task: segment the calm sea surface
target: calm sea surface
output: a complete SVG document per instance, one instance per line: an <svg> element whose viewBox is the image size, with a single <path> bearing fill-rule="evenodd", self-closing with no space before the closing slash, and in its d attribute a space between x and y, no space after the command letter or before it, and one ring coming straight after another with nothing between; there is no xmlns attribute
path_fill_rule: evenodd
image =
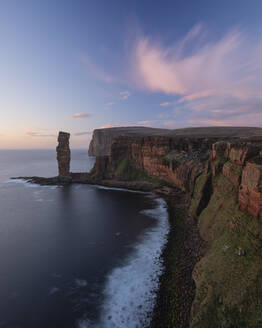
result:
<svg viewBox="0 0 262 328"><path fill-rule="evenodd" d="M85 185L75 185L64 187L46 187L25 183L19 180L11 181L9 177L34 175L45 176L54 176L58 173L54 150L0 150L0 328L90 328L124 328L147 327L155 300L159 274L161 273L162 265L159 259L168 231L168 224L166 206L164 201L149 194ZM95 161L87 156L87 150L72 150L71 171L89 171Z"/></svg>

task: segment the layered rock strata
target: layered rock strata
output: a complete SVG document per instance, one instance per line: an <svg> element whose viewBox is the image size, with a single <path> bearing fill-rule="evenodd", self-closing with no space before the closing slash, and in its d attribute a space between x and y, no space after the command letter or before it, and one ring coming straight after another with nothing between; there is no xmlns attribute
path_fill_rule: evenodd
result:
<svg viewBox="0 0 262 328"><path fill-rule="evenodd" d="M58 137L58 145L56 149L57 155L58 167L58 171L59 177L69 177L70 175L70 149L69 144L70 134L66 132L61 132L60 130Z"/></svg>
<svg viewBox="0 0 262 328"><path fill-rule="evenodd" d="M104 179L127 180L139 178L140 180L144 178L142 172L149 176L172 184L188 195L189 200L194 190L195 182L198 176L209 169L213 176L221 173L230 180L238 190L240 208L261 219L262 217L262 157L260 157L261 144L257 140L253 141L240 141L236 139L224 141L219 138L207 138L193 137L189 138L160 136L142 137L122 137L115 138L111 146L111 152L110 156L98 156L96 162L93 172L96 176Z"/></svg>
<svg viewBox="0 0 262 328"><path fill-rule="evenodd" d="M91 176L114 181L150 181L164 186L168 185L171 190L177 188L181 190L184 196L184 202L191 217L190 221L186 214L178 219L177 210L170 219L173 224L171 234L168 246L167 263L167 270L162 279L156 315L153 320L152 327L182 327L205 328L260 327L262 320L258 310L262 305L262 261L261 257L262 241L262 224L261 220L262 206L262 138L187 137L157 136L135 137L120 136L112 141L110 156L98 156ZM205 246L204 256L200 259L202 253L201 244L196 234L189 229L187 222L198 230ZM176 209L180 202L169 193L170 201Z"/></svg>
<svg viewBox="0 0 262 328"><path fill-rule="evenodd" d="M262 148L260 144L256 144L239 142L229 143L231 142L219 142L212 145L211 164L211 170L214 177L222 168L222 172L234 185L238 191L238 199L241 210L246 211L251 215L262 220L262 158L260 154L261 148Z"/></svg>
<svg viewBox="0 0 262 328"><path fill-rule="evenodd" d="M113 141L116 137L123 136L142 136L163 135L170 134L170 130L166 129L162 129L143 127L139 127L136 126L132 127L118 127L102 129L95 129L93 133L92 139L89 146L89 156L106 156L110 155L111 147Z"/></svg>
<svg viewBox="0 0 262 328"><path fill-rule="evenodd" d="M122 136L136 137L165 136L171 137L190 138L216 138L220 140L230 138L249 138L249 137L261 139L262 133L262 128L238 127L200 127L192 128L174 129L176 130L154 128L133 126L134 127L116 127L112 128L98 129L94 130L91 142L90 141L89 152L89 156L106 156L110 155L111 146L115 138Z"/></svg>

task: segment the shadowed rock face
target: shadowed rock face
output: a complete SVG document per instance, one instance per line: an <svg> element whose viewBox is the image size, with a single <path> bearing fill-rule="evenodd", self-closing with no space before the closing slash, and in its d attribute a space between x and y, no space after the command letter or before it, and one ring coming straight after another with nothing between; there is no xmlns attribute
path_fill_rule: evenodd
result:
<svg viewBox="0 0 262 328"><path fill-rule="evenodd" d="M111 146L115 138L122 136L142 136L163 135L167 134L172 130L144 127L117 127L113 128L99 129L94 130L93 134L92 139L89 146L89 156L106 156L110 155Z"/></svg>
<svg viewBox="0 0 262 328"><path fill-rule="evenodd" d="M261 142L259 144L255 144L240 142L218 142L212 145L211 162L211 170L214 177L222 171L224 176L228 178L235 186L238 190L238 199L241 210L249 213L249 214L262 220L262 158L260 152L262 147Z"/></svg>
<svg viewBox="0 0 262 328"><path fill-rule="evenodd" d="M57 154L58 168L58 173L60 177L66 177L70 176L70 149L69 144L70 134L65 132L60 131L58 137L58 145L56 149Z"/></svg>
<svg viewBox="0 0 262 328"><path fill-rule="evenodd" d="M254 160L255 161L248 162L244 169L243 168L242 179L241 184L239 192L239 201L241 210L247 211L250 214L262 220L262 165ZM261 163L261 157L260 160Z"/></svg>
<svg viewBox="0 0 262 328"><path fill-rule="evenodd" d="M256 137L252 136L228 138L221 140L221 137L206 137L165 136L156 135L143 137L131 136L121 136L115 137L112 143L109 156L101 156L97 157L94 171L95 176L107 179L125 180L132 179L141 179L136 170L146 173L149 176L164 180L171 183L189 195L193 194L196 179L205 171L215 177L222 175L228 179L235 187L238 191L239 204L241 209L262 220L262 157L260 153L262 148L262 137Z"/></svg>

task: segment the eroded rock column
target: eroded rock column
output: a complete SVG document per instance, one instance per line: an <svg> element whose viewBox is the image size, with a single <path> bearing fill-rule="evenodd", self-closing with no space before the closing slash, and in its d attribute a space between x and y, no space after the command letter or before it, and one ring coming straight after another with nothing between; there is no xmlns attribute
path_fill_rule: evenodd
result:
<svg viewBox="0 0 262 328"><path fill-rule="evenodd" d="M56 149L57 154L58 168L58 173L60 177L69 177L70 175L70 149L69 145L70 133L60 131L58 137L58 145Z"/></svg>

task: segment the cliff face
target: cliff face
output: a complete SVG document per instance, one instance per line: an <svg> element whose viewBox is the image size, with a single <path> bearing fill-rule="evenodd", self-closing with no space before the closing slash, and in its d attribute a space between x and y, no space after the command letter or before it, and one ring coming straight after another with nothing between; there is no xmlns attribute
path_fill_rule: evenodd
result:
<svg viewBox="0 0 262 328"><path fill-rule="evenodd" d="M113 141L116 137L123 136L145 136L167 134L171 131L170 130L164 129L159 129L143 127L117 127L113 128L99 129L94 130L93 134L92 139L89 146L89 156L106 156L110 155L111 147Z"/></svg>
<svg viewBox="0 0 262 328"><path fill-rule="evenodd" d="M248 143L240 143L218 142L213 145L211 155L206 169L196 180L190 208L191 213L197 220L200 233L206 244L205 256L198 262L194 269L193 275L196 285L196 295L192 306L191 327L260 327L262 323L261 309L262 303L262 261L261 252L262 246L261 197L261 161L260 152L261 146Z"/></svg>
<svg viewBox="0 0 262 328"><path fill-rule="evenodd" d="M98 130L94 130L92 139L89 146L89 150L88 152L89 156L96 156L109 155L112 142L113 138L113 136L108 133L106 135L102 129Z"/></svg>
<svg viewBox="0 0 262 328"><path fill-rule="evenodd" d="M89 146L89 156L106 156L110 155L111 147L114 139L120 136L140 137L153 136L161 136L185 138L214 138L219 139L226 138L244 138L248 137L257 138L261 138L262 134L262 128L238 127L202 127L178 129L172 130L168 129L164 129L133 126L135 127L116 127L112 128L98 129L94 130L93 134L92 139Z"/></svg>
<svg viewBox="0 0 262 328"><path fill-rule="evenodd" d="M134 138L122 137L115 140L112 145L111 152L110 161L112 172L118 172L116 167L124 160L128 159L131 165L145 172L150 176L167 181L178 187L183 191L188 192L192 191L195 179L204 170L205 162L209 155L211 144L216 139L194 138L189 139L183 138L178 138L161 136L159 137L154 137Z"/></svg>
<svg viewBox="0 0 262 328"><path fill-rule="evenodd" d="M204 138L202 137L193 137L189 138L181 137L158 136L136 137L122 136L113 138L111 147L110 156L98 156L96 162L94 170L104 178L128 180L137 178L134 176L131 177L127 174L136 172L138 179L144 179L143 172L149 176L172 184L188 194L189 198L193 194L196 178L205 171L210 171L214 177L220 172L238 189L238 198L241 209L262 220L262 156L259 155L262 148L262 143L258 139L246 141L236 138L231 141L224 141L217 137Z"/></svg>
<svg viewBox="0 0 262 328"><path fill-rule="evenodd" d="M206 243L206 251L204 257L196 264L193 275L196 286L196 291L191 313L190 327L208 328L213 327L260 327L262 323L261 311L262 305L262 260L261 256L262 242L262 138L258 136L234 137L208 136L196 136L192 137L166 135L138 137L121 136L113 139L109 156L98 157L92 174L108 179L123 180L146 180L177 187L187 195L190 213L196 220L201 236Z"/></svg>

